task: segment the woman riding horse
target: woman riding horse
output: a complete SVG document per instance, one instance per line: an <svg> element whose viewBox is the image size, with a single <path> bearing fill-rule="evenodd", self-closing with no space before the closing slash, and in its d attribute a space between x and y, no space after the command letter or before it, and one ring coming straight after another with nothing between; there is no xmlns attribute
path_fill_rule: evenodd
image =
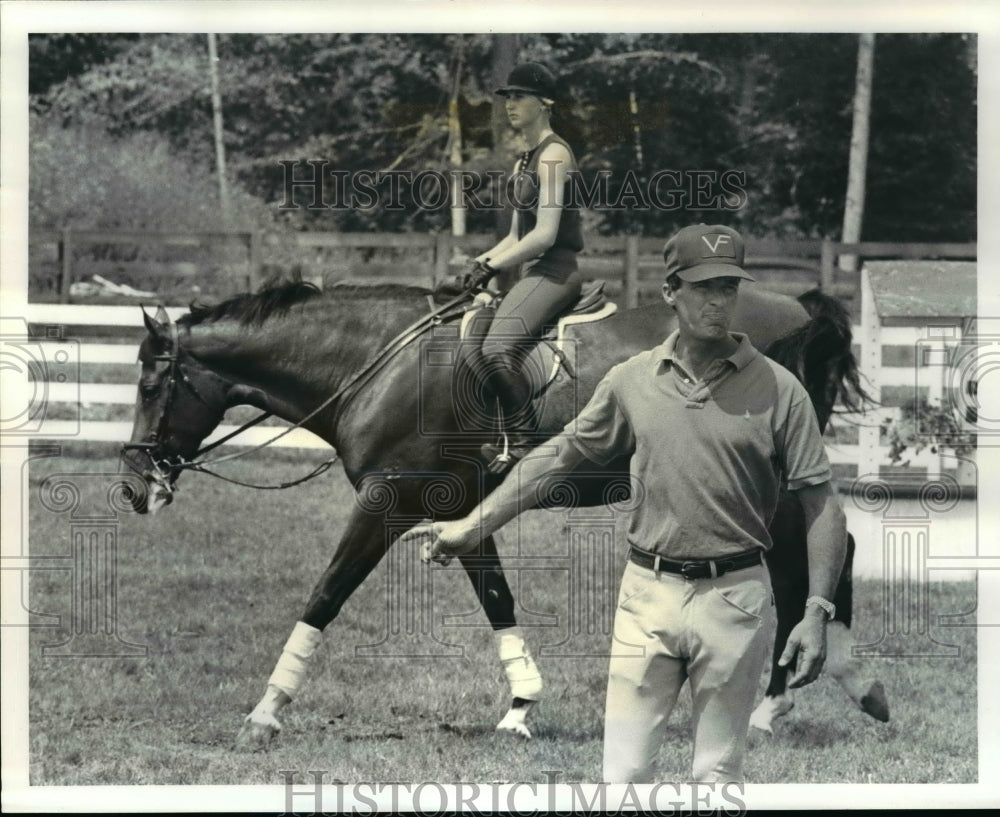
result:
<svg viewBox="0 0 1000 817"><path fill-rule="evenodd" d="M485 444L481 450L494 473L501 473L533 447L532 432L537 430L537 419L532 405L531 388L522 370L523 357L532 341L555 316L579 298L582 282L575 256L583 249L580 215L569 200L569 174L577 169L571 147L551 129L550 116L557 93L556 79L548 69L534 62L517 66L508 76L508 83L495 92L505 98L506 111L512 127L519 132L529 147L519 158L508 186L508 198L514 207L510 231L498 244L475 258L474 281L483 286L501 270L522 267L523 275L504 296L482 345L478 369L501 408L508 445L504 455L502 446Z"/></svg>

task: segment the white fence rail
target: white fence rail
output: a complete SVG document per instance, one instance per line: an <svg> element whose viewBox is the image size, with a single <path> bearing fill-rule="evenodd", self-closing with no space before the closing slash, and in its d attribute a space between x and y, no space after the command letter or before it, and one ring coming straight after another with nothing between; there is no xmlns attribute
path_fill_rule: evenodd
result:
<svg viewBox="0 0 1000 817"><path fill-rule="evenodd" d="M47 304L28 304L27 319L31 324L64 327L109 327L109 335L116 330L143 327L142 312L138 306L90 306ZM106 406L134 405L137 392L136 383L90 383L65 380L59 382L27 383L34 404L44 403L45 410L58 406ZM131 422L58 419L41 416L36 429L29 423L32 438L105 442L127 442L131 434ZM135 373L138 356L138 343L72 342L73 361L83 365L129 366ZM295 429L273 442L276 447L316 449L329 447L327 443L305 429ZM226 445L254 446L269 441L285 429L279 426L259 426L247 430ZM71 330L61 332L66 341L40 341L31 345L43 361L57 361L73 340ZM208 444L234 431L237 426L223 423L206 439ZM167 312L175 320L188 311L184 308L168 308Z"/></svg>

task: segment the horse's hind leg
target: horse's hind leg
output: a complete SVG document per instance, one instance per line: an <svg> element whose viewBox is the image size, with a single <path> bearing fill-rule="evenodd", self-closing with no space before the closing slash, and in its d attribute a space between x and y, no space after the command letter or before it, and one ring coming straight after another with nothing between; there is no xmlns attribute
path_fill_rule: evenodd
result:
<svg viewBox="0 0 1000 817"><path fill-rule="evenodd" d="M333 558L313 591L302 617L296 624L269 679L264 695L246 719L237 738L237 747L255 750L265 749L281 726L276 716L298 693L324 629L336 616L345 602L377 565L385 554L387 545L385 519L380 515L369 513L356 506Z"/></svg>
<svg viewBox="0 0 1000 817"><path fill-rule="evenodd" d="M769 681L764 698L751 715L750 726L773 735L773 721L789 713L795 705L787 688L788 667L779 666L778 661L785 647L791 631L801 618L804 607L807 584L803 583L797 587L793 581L787 580L796 576L780 575L773 568L771 572L775 602L777 623ZM787 564L781 569L788 570Z"/></svg>
<svg viewBox="0 0 1000 817"><path fill-rule="evenodd" d="M802 618L808 591L808 561L804 515L798 500L788 492L782 492L770 530L773 546L765 555L773 589L777 622L771 662L769 683L764 698L751 715L750 726L773 735L773 722L791 711L794 705L787 687L788 668L779 666L778 662L793 628Z"/></svg>
<svg viewBox="0 0 1000 817"><path fill-rule="evenodd" d="M516 622L513 597L504 574L493 537L487 537L477 553L459 558L469 577L494 633L501 662L511 689L512 701L510 709L497 725L496 730L529 738L531 734L526 725L527 714L542 695L543 684L540 674Z"/></svg>
<svg viewBox="0 0 1000 817"><path fill-rule="evenodd" d="M860 661L852 656L853 641L850 631L853 602L852 569L855 540L849 533L847 556L844 574L838 586L834 600L837 610L836 618L827 625L827 668L831 675L860 709L874 719L884 722L889 721L889 706L882 683L865 675Z"/></svg>
<svg viewBox="0 0 1000 817"><path fill-rule="evenodd" d="M794 705L786 685L789 669L777 666L792 628L802 617L808 590L808 567L806 558L797 558L798 549L785 547L789 540L775 536L775 547L767 556L775 594L778 621L769 683L764 699L751 716L750 726L772 733L774 720L788 713ZM852 573L855 544L853 536L849 534L846 560L833 600L837 609L836 618L827 625L827 656L826 669L863 712L880 721L889 721L889 709L883 685L878 681L862 676L860 662L851 655L852 640L850 635L853 601Z"/></svg>

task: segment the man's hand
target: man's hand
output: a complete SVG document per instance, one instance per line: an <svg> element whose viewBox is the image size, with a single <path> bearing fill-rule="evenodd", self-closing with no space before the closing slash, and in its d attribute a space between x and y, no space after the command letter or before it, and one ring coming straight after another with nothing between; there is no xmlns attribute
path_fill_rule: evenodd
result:
<svg viewBox="0 0 1000 817"><path fill-rule="evenodd" d="M470 525L464 519L455 521L427 523L416 526L400 536L399 543L404 545L421 544L421 560L426 563L432 561L445 565L449 564L453 556L473 550L482 542L478 525Z"/></svg>
<svg viewBox="0 0 1000 817"><path fill-rule="evenodd" d="M789 688L798 688L812 683L821 673L826 655L826 614L821 609L807 607L804 618L797 624L790 634L783 652L779 660L779 666L785 667L795 661L793 673L788 683Z"/></svg>

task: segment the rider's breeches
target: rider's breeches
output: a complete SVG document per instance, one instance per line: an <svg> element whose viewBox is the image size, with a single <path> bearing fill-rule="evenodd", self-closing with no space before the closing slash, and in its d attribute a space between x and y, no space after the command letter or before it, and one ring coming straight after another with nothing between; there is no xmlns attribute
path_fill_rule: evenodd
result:
<svg viewBox="0 0 1000 817"><path fill-rule="evenodd" d="M652 783L657 755L664 738L669 717L685 680L690 680L694 745L691 780L701 782L741 782L749 721L773 632L775 616L768 570L764 565L727 573L715 579L689 579L673 574L653 571L630 562L624 571L614 625L606 704L604 750L604 781L612 782Z"/></svg>
<svg viewBox="0 0 1000 817"><path fill-rule="evenodd" d="M532 388L522 371L523 357L529 350L534 339L540 336L558 314L569 307L579 298L581 287L580 274L575 270L558 274L546 274L535 267L524 276L503 298L482 345L480 365L482 374L490 392L500 400L506 429L520 428L531 431L537 423L532 403Z"/></svg>
<svg viewBox="0 0 1000 817"><path fill-rule="evenodd" d="M546 326L552 322L555 316L573 304L580 296L582 281L579 271L557 274L547 274L536 265L505 295L497 311L489 331L483 342L482 353L487 360L502 358L507 365L516 371L525 347L542 334Z"/></svg>

